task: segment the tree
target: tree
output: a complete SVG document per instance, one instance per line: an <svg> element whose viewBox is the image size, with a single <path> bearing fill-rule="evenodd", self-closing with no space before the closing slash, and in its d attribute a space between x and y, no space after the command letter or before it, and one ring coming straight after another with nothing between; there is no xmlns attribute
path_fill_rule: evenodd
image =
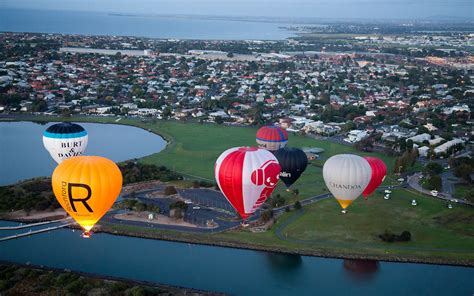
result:
<svg viewBox="0 0 474 296"><path fill-rule="evenodd" d="M138 203L137 203L135 207L136 211L141 212L145 211L147 208L146 204L140 202Z"/></svg>
<svg viewBox="0 0 474 296"><path fill-rule="evenodd" d="M164 194L167 195L172 195L177 193L177 191L175 187L173 186L167 186L165 189Z"/></svg>
<svg viewBox="0 0 474 296"><path fill-rule="evenodd" d="M200 188L200 182L195 180L195 181L192 182L192 187L195 188Z"/></svg>
<svg viewBox="0 0 474 296"><path fill-rule="evenodd" d="M293 191L293 195L298 196L299 194L299 189L294 189Z"/></svg>
<svg viewBox="0 0 474 296"><path fill-rule="evenodd" d="M427 180L425 187L429 190L436 190L441 191L442 187L442 180L440 176L438 175L431 175Z"/></svg>
<svg viewBox="0 0 474 296"><path fill-rule="evenodd" d="M273 216L273 210L269 209L264 211L263 210L261 217L262 221L265 222L269 221Z"/></svg>
<svg viewBox="0 0 474 296"><path fill-rule="evenodd" d="M166 106L164 110L163 111L163 118L169 118L172 114L172 110L170 106Z"/></svg>
<svg viewBox="0 0 474 296"><path fill-rule="evenodd" d="M218 124L222 124L224 121L222 117L220 116L216 116L215 118L215 122Z"/></svg>
<svg viewBox="0 0 474 296"><path fill-rule="evenodd" d="M425 170L431 175L434 175L439 174L443 172L443 168L442 165L439 164L434 162L430 162L425 166Z"/></svg>
<svg viewBox="0 0 474 296"><path fill-rule="evenodd" d="M294 209L296 210L300 210L302 207L301 203L298 201L297 200L294 204Z"/></svg>
<svg viewBox="0 0 474 296"><path fill-rule="evenodd" d="M454 171L454 175L468 182L471 182L471 178L470 176L473 172L473 168L471 165L464 163L462 163L456 167Z"/></svg>
<svg viewBox="0 0 474 296"><path fill-rule="evenodd" d="M43 112L47 111L47 104L45 100L39 99L40 100L35 100L32 105L31 110L33 112Z"/></svg>

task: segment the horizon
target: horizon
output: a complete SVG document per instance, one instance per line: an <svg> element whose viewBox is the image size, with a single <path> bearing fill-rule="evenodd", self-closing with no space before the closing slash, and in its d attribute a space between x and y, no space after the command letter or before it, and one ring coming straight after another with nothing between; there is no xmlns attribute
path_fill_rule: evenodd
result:
<svg viewBox="0 0 474 296"><path fill-rule="evenodd" d="M311 20L388 20L416 20L420 21L447 20L470 21L474 20L474 5L468 0L445 1L441 0L435 2L422 0L411 1L401 0L396 1L352 0L337 0L330 2L325 0L292 2L291 0L279 0L275 1L259 0L227 1L223 5L221 1L213 0L202 0L198 1L186 0L171 1L167 0L139 0L135 1L123 0L88 0L84 1L74 0L65 2L58 0L27 0L21 1L1 0L0 7L4 9L63 11L131 14L161 16L170 16L177 15L201 17L206 16L237 17L302 19ZM267 8L271 2L272 9Z"/></svg>

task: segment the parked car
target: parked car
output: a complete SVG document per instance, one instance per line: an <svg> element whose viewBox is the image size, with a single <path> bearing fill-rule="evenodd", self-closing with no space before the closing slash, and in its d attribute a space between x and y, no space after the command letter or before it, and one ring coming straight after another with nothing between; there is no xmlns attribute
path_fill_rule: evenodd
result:
<svg viewBox="0 0 474 296"><path fill-rule="evenodd" d="M197 210L202 209L198 206L194 206L193 209L193 210Z"/></svg>
<svg viewBox="0 0 474 296"><path fill-rule="evenodd" d="M185 200L185 204L192 204L192 201L190 200Z"/></svg>
<svg viewBox="0 0 474 296"><path fill-rule="evenodd" d="M438 195L438 191L437 190L434 190L430 191L431 195L435 197L439 196Z"/></svg>

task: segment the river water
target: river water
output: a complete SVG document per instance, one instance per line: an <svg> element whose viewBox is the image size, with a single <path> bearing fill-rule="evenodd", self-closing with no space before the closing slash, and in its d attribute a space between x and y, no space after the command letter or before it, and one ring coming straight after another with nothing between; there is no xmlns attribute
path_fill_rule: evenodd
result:
<svg viewBox="0 0 474 296"><path fill-rule="evenodd" d="M82 239L79 231L63 229L24 238L0 243L0 259L24 264L28 263L104 275L228 293L235 295L427 295L471 295L474 291L474 268L418 264L358 261L299 256L290 256L264 252L207 246L128 237L105 234L94 234L91 239ZM10 235L19 231L0 231L0 236ZM0 221L0 225L14 225L10 222Z"/></svg>
<svg viewBox="0 0 474 296"><path fill-rule="evenodd" d="M0 122L0 186L14 183L20 180L42 176L50 176L56 166L56 163L45 149L42 142L42 132L54 123L42 124L30 122ZM80 123L87 131L89 135L89 143L84 155L97 155L109 158L116 162L137 158L159 152L166 147L166 141L159 136L142 129L134 127L122 125L87 123Z"/></svg>

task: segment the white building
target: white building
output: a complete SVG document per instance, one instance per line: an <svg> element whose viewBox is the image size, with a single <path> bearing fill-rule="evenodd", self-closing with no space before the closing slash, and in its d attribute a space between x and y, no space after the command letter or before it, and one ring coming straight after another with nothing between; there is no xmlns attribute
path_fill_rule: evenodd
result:
<svg viewBox="0 0 474 296"><path fill-rule="evenodd" d="M464 144L464 141L460 139L454 139L452 140L447 142L439 146L434 149L435 154L445 153L449 150L448 149L456 145L460 144Z"/></svg>
<svg viewBox="0 0 474 296"><path fill-rule="evenodd" d="M360 141L368 136L367 131L363 130L351 130L346 138L343 140L350 143L355 143Z"/></svg>
<svg viewBox="0 0 474 296"><path fill-rule="evenodd" d="M425 146L418 148L418 152L421 157L427 157L428 155L428 151L429 153L430 148L426 146Z"/></svg>
<svg viewBox="0 0 474 296"><path fill-rule="evenodd" d="M423 143L425 141L429 141L431 139L431 135L427 133L422 133L424 134L421 134L408 138L407 141L410 140L411 140L415 143Z"/></svg>

